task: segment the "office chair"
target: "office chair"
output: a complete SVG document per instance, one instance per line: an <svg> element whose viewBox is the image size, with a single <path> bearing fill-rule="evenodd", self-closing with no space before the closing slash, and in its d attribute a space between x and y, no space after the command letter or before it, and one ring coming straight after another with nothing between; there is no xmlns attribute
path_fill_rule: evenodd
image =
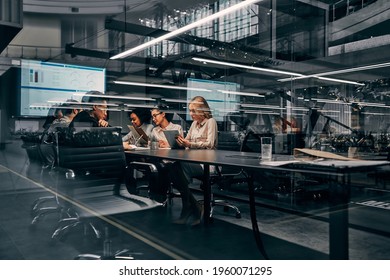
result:
<svg viewBox="0 0 390 280"><path fill-rule="evenodd" d="M237 150L244 152L260 152L261 137L273 137L273 133L256 133L252 131L248 131L244 136L241 142L237 135L233 137L229 134L219 132L219 144L218 149ZM232 184L240 184L248 182L249 177L242 168L228 167L216 167L214 172L210 175L211 179L210 185L217 184L221 190L229 189ZM234 211L236 218L241 218L241 213L237 206L226 200L222 199L214 199L215 196L212 192L210 217L212 217L215 206L222 206L225 212L231 209ZM219 145L223 142L223 146Z"/></svg>
<svg viewBox="0 0 390 280"><path fill-rule="evenodd" d="M232 203L224 199L216 199L214 194L215 193L211 192L211 201L210 214L210 218L213 218L214 210L217 207L223 207L224 212L228 212L229 210L233 210L236 218L239 219L241 218L241 213L238 207ZM223 180L230 176L233 177L237 175L235 174L222 174L218 166L214 169L219 170L210 175L210 186L212 186L216 184L222 189L223 189L222 184L220 180ZM201 182L200 188L203 189L203 182ZM205 201L202 199L197 201L202 202ZM200 180L202 179L200 178L195 178Z"/></svg>
<svg viewBox="0 0 390 280"><path fill-rule="evenodd" d="M86 234L91 229L96 238L101 239L103 235L96 222L100 220L106 221L111 215L124 214L132 212L151 209L162 205L151 199L129 193L121 188L123 182L126 166L125 155L121 139L120 128L83 128L79 127L70 130L57 132L56 148L57 156L56 163L51 173L55 180L59 200L65 213L64 218L59 221L57 227L52 235L52 240L60 239L73 228L82 225Z"/></svg>
<svg viewBox="0 0 390 280"><path fill-rule="evenodd" d="M227 189L230 185L229 181L236 176L240 175L240 169L238 172L234 169L233 171L221 172L226 170L219 166L213 166L210 171L210 186L216 185L222 190ZM238 136L234 133L228 132L218 132L218 149L238 150L239 144L238 146L239 141ZM238 207L232 203L224 199L216 199L214 194L212 191L211 194L210 217L212 219L215 207L223 207L224 212L228 212L229 210L233 210L236 218L241 218L241 213ZM203 178L199 177L194 177L201 181L200 189L204 190L203 183ZM204 203L203 199L200 199L199 202Z"/></svg>
<svg viewBox="0 0 390 280"><path fill-rule="evenodd" d="M55 153L54 146L51 133L45 131L37 140L34 147L36 155L36 162L40 167L40 173L39 182L50 188L52 186L52 182L48 181L50 180L49 172L53 165ZM56 195L47 195L38 198L34 201L31 207L30 213L32 218L31 222L31 226L35 226L42 218L49 214L60 214L62 210L61 206L58 201Z"/></svg>
<svg viewBox="0 0 390 280"><path fill-rule="evenodd" d="M164 206L171 204L174 197L180 197L180 194L175 192L171 183L166 189L165 195L157 191L161 187L158 167L156 166L160 163L154 163L142 161L131 161L126 168L126 177L125 181L127 190L133 194L139 194L142 192L146 192L147 196L159 202ZM139 171L143 174L142 178L135 178L135 171Z"/></svg>

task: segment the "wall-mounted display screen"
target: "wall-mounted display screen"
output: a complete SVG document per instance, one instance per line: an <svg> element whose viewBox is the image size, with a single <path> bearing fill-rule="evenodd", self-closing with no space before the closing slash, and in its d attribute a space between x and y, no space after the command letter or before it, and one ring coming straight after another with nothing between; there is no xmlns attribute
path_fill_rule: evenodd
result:
<svg viewBox="0 0 390 280"><path fill-rule="evenodd" d="M204 97L208 103L212 111L213 117L218 121L224 121L224 117L228 114L232 114L237 112L240 100L240 96L236 94L240 89L240 85L236 83L215 81L198 79L189 78L187 81L187 97L188 101L194 97L199 95ZM187 107L187 120L191 120L188 109Z"/></svg>
<svg viewBox="0 0 390 280"><path fill-rule="evenodd" d="M20 83L19 116L42 117L46 117L50 107L63 103L68 99L74 99L80 101L83 93L93 90L105 92L105 68L99 68L75 65L29 60L21 60Z"/></svg>

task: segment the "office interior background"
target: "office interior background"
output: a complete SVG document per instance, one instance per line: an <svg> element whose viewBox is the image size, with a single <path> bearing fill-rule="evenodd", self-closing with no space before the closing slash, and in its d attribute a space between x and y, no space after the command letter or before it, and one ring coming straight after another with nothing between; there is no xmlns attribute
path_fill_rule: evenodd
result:
<svg viewBox="0 0 390 280"><path fill-rule="evenodd" d="M113 126L121 126L123 135L128 132L128 112L138 107L151 108L164 103L175 114L173 122L181 124L186 132L191 123L187 110L188 100L199 94L207 99L218 124L220 149L239 151L245 142L249 151L259 152L255 135L272 134L274 138L273 154L293 155L294 148L308 148L348 156L351 147L356 148L353 156L370 159L388 159L390 144L389 126L390 122L390 34L390 1L383 0L259 0L219 17L199 22L245 1L235 0L205 1L146 0L90 1L22 1L0 0L0 132L2 185L0 195L8 212L16 213L12 220L2 211L1 234L11 250L0 253L1 259L67 259L86 250L97 251L100 247L71 240L57 243L58 248L48 246L50 238L47 227L29 231L29 207L40 194L34 183L40 180L27 144L22 141L40 134L50 108L58 107L68 98L81 99L82 94L97 87L109 97L108 107L109 123ZM328 259L326 220L323 209L327 207L327 188L302 177L294 180L271 179L273 186L258 186L257 191L265 234L273 238L267 247L273 258L290 259ZM374 174L361 173L353 178L352 201L356 209L350 213L350 259L389 259L389 205L388 170L384 168ZM223 189L216 185L216 195L223 194L243 208L241 220L226 212L216 213L214 223L210 229L179 229L167 225L173 236L189 235L191 242L183 240L172 245L169 238L164 241L182 253L182 258L225 259L262 258L258 252L236 249L243 245L246 234L229 229L222 230L227 224L248 230L249 216L244 185L237 183ZM145 247L140 241L134 240L129 246L144 253L138 258L155 259L172 257ZM71 66L76 71L51 74L55 66ZM195 240L213 238L210 244L224 243L217 248ZM33 93L26 92L35 83L40 83L40 90ZM156 225L151 223L144 231L153 236ZM70 83L71 90L55 91L56 86L67 87ZM38 253L31 239L45 248ZM146 43L151 44L131 53L125 53ZM24 66L36 69L33 73L24 71ZM168 34L167 40L152 41ZM14 199L23 199L24 203L11 203ZM52 217L42 222L49 227ZM172 208L180 207L180 202L174 202Z"/></svg>

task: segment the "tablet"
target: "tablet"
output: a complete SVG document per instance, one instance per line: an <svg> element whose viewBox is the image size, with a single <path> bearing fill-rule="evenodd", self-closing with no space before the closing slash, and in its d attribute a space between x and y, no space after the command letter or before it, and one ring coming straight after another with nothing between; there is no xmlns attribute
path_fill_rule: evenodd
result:
<svg viewBox="0 0 390 280"><path fill-rule="evenodd" d="M168 143L172 149L176 149L181 148L176 141L176 139L180 134L178 130L163 130L163 132L166 138Z"/></svg>
<svg viewBox="0 0 390 280"><path fill-rule="evenodd" d="M136 140L140 144L148 144L149 138L146 134L142 128L133 126L132 125L128 125L129 130L131 131Z"/></svg>

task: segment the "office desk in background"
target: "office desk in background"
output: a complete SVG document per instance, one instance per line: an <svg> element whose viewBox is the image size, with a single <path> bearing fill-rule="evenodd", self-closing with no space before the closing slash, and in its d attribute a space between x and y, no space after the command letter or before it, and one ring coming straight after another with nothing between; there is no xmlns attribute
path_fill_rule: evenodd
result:
<svg viewBox="0 0 390 280"><path fill-rule="evenodd" d="M273 161L267 162L262 162L259 158L259 154L255 153L218 150L202 150L188 149L184 150L166 149L160 149L156 150L145 150L127 151L126 154L130 159L137 158L166 159L176 161L181 161L204 164L204 174L203 178L204 190L204 221L205 225L209 224L210 205L211 197L210 174L209 169L210 165L237 167L246 171L250 176L255 172L295 172L327 176L329 183L329 259L349 259L348 232L349 225L348 216L348 204L350 200L350 193L351 183L350 178L351 174L362 171L367 172L374 171L378 168L389 164L390 162L386 161L370 161L360 160L352 161L330 160L299 161L287 155L273 155ZM261 239L256 216L256 208L253 181L249 179L249 196L252 227L255 239L259 249L265 258L267 258Z"/></svg>

